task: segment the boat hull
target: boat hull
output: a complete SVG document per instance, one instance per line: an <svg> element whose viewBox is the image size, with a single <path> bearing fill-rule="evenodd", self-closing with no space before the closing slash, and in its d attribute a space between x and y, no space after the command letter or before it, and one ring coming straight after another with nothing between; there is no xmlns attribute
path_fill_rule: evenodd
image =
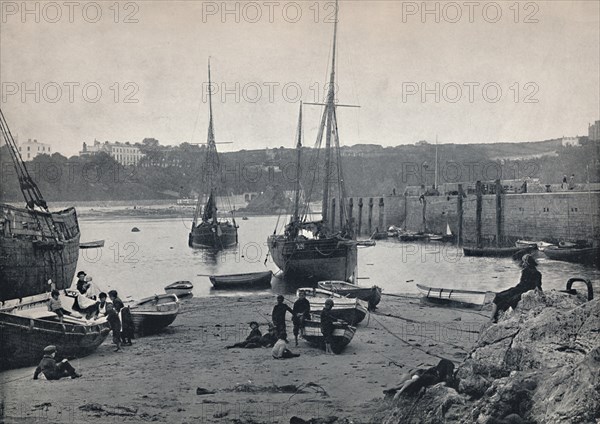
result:
<svg viewBox="0 0 600 424"><path fill-rule="evenodd" d="M236 245L238 241L237 227L232 224L219 223L216 225L209 223L201 223L193 228L189 235L188 243L190 247L205 248L209 248L218 250Z"/></svg>
<svg viewBox="0 0 600 424"><path fill-rule="evenodd" d="M282 236L270 236L267 241L270 254L278 268L282 270L285 278L294 279L301 279L307 281L316 282L320 280L334 280L349 281L353 276L357 263L357 248L356 243L338 239L315 239L300 241L291 241Z"/></svg>
<svg viewBox="0 0 600 424"><path fill-rule="evenodd" d="M593 265L600 265L600 247L578 248L547 247L544 251L544 253L549 259L563 261Z"/></svg>
<svg viewBox="0 0 600 424"><path fill-rule="evenodd" d="M57 346L57 356L63 358L81 357L91 354L99 345L103 343L110 331L109 325L106 321L89 325L76 325L65 322L66 332L58 321L49 321L41 319L36 319L15 315L11 313L0 312L0 357L0 370L36 365L42 358L44 348L49 345ZM41 308L47 308L44 304Z"/></svg>
<svg viewBox="0 0 600 424"><path fill-rule="evenodd" d="M426 300L434 303L443 304L453 304L457 306L476 307L480 307L493 301L495 294L491 292L473 291L457 289L436 288L425 286L420 284L416 284L419 291Z"/></svg>
<svg viewBox="0 0 600 424"><path fill-rule="evenodd" d="M219 276L215 275L209 277L212 284L215 289L239 289L243 288L248 289L262 289L271 287L272 271L266 272L241 274L223 275Z"/></svg>
<svg viewBox="0 0 600 424"><path fill-rule="evenodd" d="M180 281L167 285L164 289L167 294L173 294L179 297L189 296L192 295L193 286L191 282L187 281Z"/></svg>
<svg viewBox="0 0 600 424"><path fill-rule="evenodd" d="M369 310L374 310L381 300L381 294L382 292L380 288L376 286L370 287L360 287L356 286L352 287L350 283L340 282L322 281L317 284L322 289L331 291L345 297L352 298L356 298L368 302Z"/></svg>
<svg viewBox="0 0 600 424"><path fill-rule="evenodd" d="M47 282L50 278L58 290L70 287L75 273L79 254L79 246L80 232L75 208L71 208L50 214L61 239L58 243L43 240L42 233L49 236L50 230L45 220L47 213L0 204L0 252L0 301L25 297L47 292L48 288ZM42 231L38 230L41 224Z"/></svg>
<svg viewBox="0 0 600 424"><path fill-rule="evenodd" d="M492 247L476 248L463 248L464 254L465 256L478 257L511 257L518 253L529 253L537 250L537 246L530 246L525 248L519 247L503 247L496 248Z"/></svg>
<svg viewBox="0 0 600 424"><path fill-rule="evenodd" d="M324 308L326 299L330 298L335 302L331 312L336 319L344 321L351 325L355 325L363 321L368 311L367 305L361 299L342 297L341 295L320 289L304 288L297 289L297 297L300 291L304 292L310 304L310 309L311 313L319 313Z"/></svg>
<svg viewBox="0 0 600 424"><path fill-rule="evenodd" d="M356 331L356 327L343 323L334 323L334 328L332 350L336 353L341 353L351 341ZM320 317L317 315L313 315L311 319L304 322L305 325L303 338L309 343L322 349L325 349L325 340L321 331L320 324Z"/></svg>
<svg viewBox="0 0 600 424"><path fill-rule="evenodd" d="M141 336L157 333L172 323L176 319L180 306L177 296L170 294L163 294L141 300L130 306L131 315L134 326L134 331Z"/></svg>

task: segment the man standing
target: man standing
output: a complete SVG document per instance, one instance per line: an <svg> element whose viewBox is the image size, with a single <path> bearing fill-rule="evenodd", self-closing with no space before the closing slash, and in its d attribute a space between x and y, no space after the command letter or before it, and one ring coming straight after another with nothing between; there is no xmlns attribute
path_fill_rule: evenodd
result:
<svg viewBox="0 0 600 424"><path fill-rule="evenodd" d="M77 378L81 376L70 364L65 358L57 364L55 358L56 352L56 348L54 345L50 345L44 348L44 355L34 373L33 380L38 379L39 374L42 373L47 380L57 380L69 376L73 379Z"/></svg>
<svg viewBox="0 0 600 424"><path fill-rule="evenodd" d="M308 300L304 291L300 291L298 300L294 304L292 310L293 333L295 338L295 345L298 346L298 334L304 335L304 322L306 319L310 319L310 304Z"/></svg>
<svg viewBox="0 0 600 424"><path fill-rule="evenodd" d="M115 352L120 351L121 337L121 322L117 311L115 308L114 304L106 303L106 312L107 320L109 324L112 331L113 342L116 346Z"/></svg>
<svg viewBox="0 0 600 424"><path fill-rule="evenodd" d="M272 320L276 330L276 334L278 337L283 333L287 333L286 328L285 316L288 311L293 314L292 310L289 306L284 303L284 296L278 294L277 299L277 303L274 307L272 313Z"/></svg>

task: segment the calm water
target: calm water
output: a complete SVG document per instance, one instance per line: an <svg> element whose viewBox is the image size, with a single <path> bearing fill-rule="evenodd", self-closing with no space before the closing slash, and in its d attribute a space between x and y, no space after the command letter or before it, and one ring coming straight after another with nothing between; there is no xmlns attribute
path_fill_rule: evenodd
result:
<svg viewBox="0 0 600 424"><path fill-rule="evenodd" d="M194 283L194 296L205 296L225 293L213 291L208 277L197 274L223 274L271 270L277 273L277 268L270 258L264 263L267 252L266 239L273 231L277 222L277 216L251 217L247 221L239 220L239 247L215 255L203 250L188 248L187 241L191 218L187 217L160 219L130 218L103 220L80 218L82 241L105 239L105 248L81 250L78 267L93 276L94 282L103 290L116 289L124 297L138 298L164 292L164 286L178 280L188 280ZM359 284L369 286L377 283L387 293L417 293L415 282L436 287L499 291L518 283L520 268L510 259L470 258L460 257L460 251L449 245L405 243L390 241L378 241L375 247L359 248ZM564 289L567 279L574 275L593 279L596 292L600 292L599 286L600 274L598 269L540 258L539 269L543 275L544 289ZM278 278L274 278L272 292L293 293L296 287ZM134 226L142 231L135 233L130 230Z"/></svg>

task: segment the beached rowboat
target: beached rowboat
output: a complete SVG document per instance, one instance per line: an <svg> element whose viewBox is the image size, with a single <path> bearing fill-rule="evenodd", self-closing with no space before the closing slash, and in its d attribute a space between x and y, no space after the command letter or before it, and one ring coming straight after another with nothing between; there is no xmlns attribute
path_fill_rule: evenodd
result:
<svg viewBox="0 0 600 424"><path fill-rule="evenodd" d="M166 286L164 289L167 294L173 294L179 297L188 296L192 294L193 284L189 281L178 281Z"/></svg>
<svg viewBox="0 0 600 424"><path fill-rule="evenodd" d="M344 322L336 321L334 323L334 327L332 349L335 353L339 353L351 342L357 328ZM310 320L306 320L304 323L304 333L303 338L310 343L323 349L325 348L325 341L320 326L320 319L319 315L313 315Z"/></svg>
<svg viewBox="0 0 600 424"><path fill-rule="evenodd" d="M218 275L213 275L209 276L210 281L215 289L238 289L242 288L249 289L257 289L270 288L271 285L272 271L265 271L267 272L246 273L240 274Z"/></svg>
<svg viewBox="0 0 600 424"><path fill-rule="evenodd" d="M416 284L417 288L426 299L435 303L446 303L453 302L467 305L480 306L492 302L495 296L493 292L474 291L458 289L436 288L425 286L420 284Z"/></svg>
<svg viewBox="0 0 600 424"><path fill-rule="evenodd" d="M61 358L83 357L93 352L106 338L110 331L106 318L90 321L72 316L65 315L61 324L57 315L47 310L48 293L19 299L2 302L0 309L0 336L2 341L0 345L0 370L36 365L43 356L43 349L49 345L56 345L58 350L57 355Z"/></svg>
<svg viewBox="0 0 600 424"><path fill-rule="evenodd" d="M177 296L173 294L161 294L140 300L130 305L130 309L135 328L135 332L144 335L155 333L161 330L172 323L175 319L179 311L180 306L179 301Z"/></svg>
<svg viewBox="0 0 600 424"><path fill-rule="evenodd" d="M544 253L549 259L563 261L578 263L600 265L600 247L573 247L571 248L555 246L545 248Z"/></svg>
<svg viewBox="0 0 600 424"><path fill-rule="evenodd" d="M368 311L366 302L359 299L345 297L333 292L317 288L299 288L296 293L297 297L301 291L305 293L307 299L309 300L311 313L319 313L324 308L326 299L332 298L334 302L332 311L332 315L337 319L345 321L352 325L360 323L365 317Z"/></svg>
<svg viewBox="0 0 600 424"><path fill-rule="evenodd" d="M79 247L81 249L100 248L104 247L105 241L103 240L95 240L97 241L85 242L80 242Z"/></svg>
<svg viewBox="0 0 600 424"><path fill-rule="evenodd" d="M464 254L465 256L480 257L511 257L517 253L522 254L534 252L538 248L534 244L524 248L518 247L489 247L475 248L477 247L467 248L468 247L463 248Z"/></svg>
<svg viewBox="0 0 600 424"><path fill-rule="evenodd" d="M318 286L322 289L327 290L349 298L356 298L368 302L369 311L375 309L377 304L380 302L381 298L382 289L377 286L367 287L362 287L342 281L319 281Z"/></svg>

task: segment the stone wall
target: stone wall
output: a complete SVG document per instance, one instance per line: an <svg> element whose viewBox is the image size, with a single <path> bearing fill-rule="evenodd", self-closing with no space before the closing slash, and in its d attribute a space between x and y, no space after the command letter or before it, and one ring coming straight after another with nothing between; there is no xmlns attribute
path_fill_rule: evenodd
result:
<svg viewBox="0 0 600 424"><path fill-rule="evenodd" d="M560 192L550 193L504 194L500 196L501 217L498 221L496 216L497 202L496 195L481 195L481 242L493 244L500 234L501 244L511 244L518 239L556 241L574 241L579 240L596 241L600 240L600 192ZM382 231L393 225L415 232L444 233L448 224L454 235L459 233L459 197L455 196L401 196L357 197L349 199L355 230L361 236L369 236L378 228ZM462 198L463 223L462 221L463 243L472 244L477 241L477 196L470 194ZM339 229L339 210L336 205L335 227ZM422 218L425 209L425 220Z"/></svg>

